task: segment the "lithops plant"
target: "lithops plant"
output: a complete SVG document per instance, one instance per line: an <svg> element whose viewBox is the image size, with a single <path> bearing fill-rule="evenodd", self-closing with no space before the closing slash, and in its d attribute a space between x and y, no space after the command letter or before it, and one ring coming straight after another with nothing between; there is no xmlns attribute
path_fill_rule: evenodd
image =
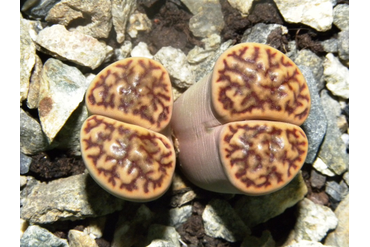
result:
<svg viewBox="0 0 370 247"><path fill-rule="evenodd" d="M90 115L81 127L81 150L83 159L90 174L98 184L112 194L125 200L141 202L154 200L164 194L170 186L175 167L175 152L171 141L166 134L172 113L173 99L170 78L164 67L156 61L146 58L128 58L114 63L102 70L94 79L87 90L85 98L87 108Z"/></svg>
<svg viewBox="0 0 370 247"><path fill-rule="evenodd" d="M177 139L179 153L180 167L182 171L190 181L202 188L212 191L226 193L238 193L250 195L264 195L280 189L292 180L303 164L307 153L308 143L304 131L299 127L305 120L309 113L311 100L308 87L304 78L298 67L286 56L279 51L267 45L252 43L242 43L228 49L216 61L213 71L191 87L175 101L171 126Z"/></svg>

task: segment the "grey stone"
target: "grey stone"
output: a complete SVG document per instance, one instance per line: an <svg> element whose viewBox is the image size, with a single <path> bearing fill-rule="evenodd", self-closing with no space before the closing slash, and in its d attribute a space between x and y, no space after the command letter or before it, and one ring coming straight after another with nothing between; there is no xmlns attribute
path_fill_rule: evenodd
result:
<svg viewBox="0 0 370 247"><path fill-rule="evenodd" d="M169 74L172 82L174 86L181 88L187 88L195 83L195 78L191 66L187 62L186 55L179 49L174 48L170 46L166 47L162 47L154 56L154 60L158 61L165 67Z"/></svg>
<svg viewBox="0 0 370 247"><path fill-rule="evenodd" d="M179 243L180 236L179 234L174 227L157 224L153 224L149 226L147 239L151 242L148 246L153 247L180 247L180 241Z"/></svg>
<svg viewBox="0 0 370 247"><path fill-rule="evenodd" d="M32 39L30 34L30 30L32 27L29 21L24 19L20 15L20 103L27 98L28 93L31 74L33 68L36 60L36 47Z"/></svg>
<svg viewBox="0 0 370 247"><path fill-rule="evenodd" d="M153 55L150 52L148 46L145 42L140 42L133 48L132 49L130 53L132 58L133 57L144 57L148 58L153 59Z"/></svg>
<svg viewBox="0 0 370 247"><path fill-rule="evenodd" d="M192 207L193 206L189 205L182 206L184 207L170 209L168 213L169 217L168 221L168 225L176 228L187 221L188 219L192 214Z"/></svg>
<svg viewBox="0 0 370 247"><path fill-rule="evenodd" d="M222 43L220 47L211 55L207 57L204 61L194 66L192 66L192 70L195 77L195 82L197 82L201 80L201 79L212 71L215 63L216 61L222 53L226 51L228 48L232 46L232 40L225 41L227 42Z"/></svg>
<svg viewBox="0 0 370 247"><path fill-rule="evenodd" d="M239 241L243 239L245 235L249 235L251 232L249 228L245 225L238 215L227 201L219 199L214 199L209 202L205 208L203 212L202 217L204 225L205 233L209 236L216 238L221 238L231 242Z"/></svg>
<svg viewBox="0 0 370 247"><path fill-rule="evenodd" d="M281 14L286 22L291 23L301 23L309 26L315 29L320 32L327 31L331 29L333 20L332 0L309 0L295 1L293 2L289 0L274 0Z"/></svg>
<svg viewBox="0 0 370 247"><path fill-rule="evenodd" d="M316 157L321 144L325 135L327 127L327 122L325 113L322 106L320 97L318 93L316 85L317 85L315 78L312 72L308 67L301 65L299 67L301 71L307 82L310 91L311 101L311 107L310 112L306 120L301 127L305 132L308 139L308 151L307 156L305 162L311 164L313 163Z"/></svg>
<svg viewBox="0 0 370 247"><path fill-rule="evenodd" d="M107 38L110 32L112 25L111 4L111 0L94 0L84 1L66 0L62 0L51 8L48 14L45 19L46 21L63 25L67 27L72 21L76 21L73 26L77 26L69 29L69 31L77 31L84 34L89 35L97 39L102 38Z"/></svg>
<svg viewBox="0 0 370 247"><path fill-rule="evenodd" d="M110 50L107 46L91 36L76 32L70 32L62 25L56 24L46 28L39 32L36 41L39 46L39 49L43 52L48 53L62 60L68 60L74 63L94 69L101 65L108 55L113 54L113 50Z"/></svg>
<svg viewBox="0 0 370 247"><path fill-rule="evenodd" d="M220 34L222 29L224 28L225 23L223 19L223 15L221 10L221 6L218 0L203 0L198 2L195 7L189 7L194 11L192 11L194 15L190 18L189 23L189 27L194 36L204 38L209 37L212 33ZM194 1L187 1L190 2L196 2Z"/></svg>
<svg viewBox="0 0 370 247"><path fill-rule="evenodd" d="M28 155L32 155L37 154L42 151L44 151L49 147L48 141L46 136L43 132L39 123L25 112L21 107L20 110L20 148L21 152Z"/></svg>
<svg viewBox="0 0 370 247"><path fill-rule="evenodd" d="M322 240L326 235L329 230L335 229L338 223L338 220L333 211L328 207L316 204L305 197L301 202L298 203L298 217L294 229L291 233L291 237L296 241L299 242L303 240L313 241L317 242Z"/></svg>
<svg viewBox="0 0 370 247"><path fill-rule="evenodd" d="M346 147L344 143L341 138L341 133L337 125L337 121L336 114L334 109L333 104L338 104L338 102L331 98L327 91L324 89L321 93L321 97L322 103L326 117L328 122L326 134L323 142L319 151L318 156L328 167L331 171L338 175L342 174L348 170L349 162L349 156L346 151Z"/></svg>
<svg viewBox="0 0 370 247"><path fill-rule="evenodd" d="M340 59L346 63L348 67L349 59L349 31L347 30L345 31L343 31L338 34L338 55Z"/></svg>
<svg viewBox="0 0 370 247"><path fill-rule="evenodd" d="M339 29L343 31L345 30L349 30L349 5L347 4L339 4L333 8L333 21L334 25L338 27Z"/></svg>
<svg viewBox="0 0 370 247"><path fill-rule="evenodd" d="M25 219L31 222L40 224L51 223L60 220L77 220L89 217L96 217L106 215L121 209L126 202L115 197L104 190L86 173L55 180L48 183L41 183L35 180L29 181L21 193L21 210L20 214L21 218Z"/></svg>
<svg viewBox="0 0 370 247"><path fill-rule="evenodd" d="M283 213L286 209L293 206L303 199L307 192L307 188L300 172L290 183L280 190L267 195L255 197L253 196L243 196L236 202L235 207L235 211L248 227L253 227Z"/></svg>
<svg viewBox="0 0 370 247"><path fill-rule="evenodd" d="M229 4L234 8L240 11L241 15L245 17L248 16L250 10L254 1L255 0L228 0Z"/></svg>
<svg viewBox="0 0 370 247"><path fill-rule="evenodd" d="M129 41L124 41L124 43L118 48L114 50L115 56L116 56L116 60L121 60L128 57L132 49L132 43Z"/></svg>
<svg viewBox="0 0 370 247"><path fill-rule="evenodd" d="M295 61L296 58L298 54L298 51L295 40L291 40L293 41L289 41L287 47L288 45L288 51L284 54L287 56L293 61Z"/></svg>
<svg viewBox="0 0 370 247"><path fill-rule="evenodd" d="M47 15L50 10L56 3L60 2L60 0L43 0L39 1L35 0L27 0L23 5L21 10L28 15L33 18L38 19L44 19Z"/></svg>
<svg viewBox="0 0 370 247"><path fill-rule="evenodd" d="M47 230L41 227L36 225L31 225L33 226L29 226L22 236L20 240L20 246L23 247L67 247L69 246L67 240L56 237L56 236Z"/></svg>
<svg viewBox="0 0 370 247"><path fill-rule="evenodd" d="M280 29L281 35L284 35L288 33L288 31L286 27L278 24L269 24L259 23L248 29L244 32L240 42L242 43L253 42L258 43L267 44L267 40L272 31L277 30L275 29Z"/></svg>
<svg viewBox="0 0 370 247"><path fill-rule="evenodd" d="M323 160L318 157L317 157L313 164L313 168L322 174L323 174L330 177L334 177L335 175L335 174L328 166Z"/></svg>
<svg viewBox="0 0 370 247"><path fill-rule="evenodd" d="M32 161L32 158L26 155L21 152L20 153L20 174L25 174L29 171L29 167Z"/></svg>
<svg viewBox="0 0 370 247"><path fill-rule="evenodd" d="M286 246L287 247L333 247L335 246L324 245L320 242L314 241L304 240L302 240L297 243L293 243Z"/></svg>
<svg viewBox="0 0 370 247"><path fill-rule="evenodd" d="M299 51L297 56L296 57L293 61L298 65L303 65L309 67L314 75L317 85L317 90L319 91L324 88L325 88L325 84L323 74L324 69L323 66L323 59L321 58L311 51L307 49L303 49Z"/></svg>
<svg viewBox="0 0 370 247"><path fill-rule="evenodd" d="M344 173L343 178L346 184L349 186L349 171L348 171Z"/></svg>
<svg viewBox="0 0 370 247"><path fill-rule="evenodd" d="M328 53L325 60L323 64L324 68L324 78L326 82L326 87L330 90L333 95L339 96L345 99L349 99L349 72L348 68L347 68L340 63L339 59L335 57L332 53Z"/></svg>
<svg viewBox="0 0 370 247"><path fill-rule="evenodd" d="M330 53L337 53L338 51L338 39L334 38L330 38L332 39L328 39L321 42L320 43L322 46L325 52Z"/></svg>
<svg viewBox="0 0 370 247"><path fill-rule="evenodd" d="M340 247L345 247L350 246L349 243L349 193L344 199L344 200L340 202L338 206L335 210L335 214L338 219L338 225L336 229L332 232L328 234L327 238L325 240L325 245L330 245Z"/></svg>
<svg viewBox="0 0 370 247"><path fill-rule="evenodd" d="M324 176L317 172L313 169L312 169L310 178L311 186L315 188L320 189L325 185L326 180L326 176Z"/></svg>
<svg viewBox="0 0 370 247"><path fill-rule="evenodd" d="M118 43L122 43L125 39L126 26L131 14L136 8L136 1L134 0L112 0L112 17L113 25L117 35L116 39Z"/></svg>
<svg viewBox="0 0 370 247"><path fill-rule="evenodd" d="M339 202L340 201L341 201L346 197L349 192L349 191L348 187L344 181L342 181L338 184L337 182L333 181L327 181L326 185L325 192L329 195L335 200Z"/></svg>
<svg viewBox="0 0 370 247"><path fill-rule="evenodd" d="M221 43L221 37L217 34L213 34L208 38L201 39L204 44L205 48L200 47L196 45L193 49L188 52L187 59L188 63L192 64L196 64L201 62L205 60L207 57L212 56L219 47L220 47Z"/></svg>
<svg viewBox="0 0 370 247"><path fill-rule="evenodd" d="M61 129L75 109L78 107L83 98L88 85L86 78L77 68L69 66L56 59L51 58L46 61L42 70L38 110L42 127L50 143L52 142L57 134Z"/></svg>

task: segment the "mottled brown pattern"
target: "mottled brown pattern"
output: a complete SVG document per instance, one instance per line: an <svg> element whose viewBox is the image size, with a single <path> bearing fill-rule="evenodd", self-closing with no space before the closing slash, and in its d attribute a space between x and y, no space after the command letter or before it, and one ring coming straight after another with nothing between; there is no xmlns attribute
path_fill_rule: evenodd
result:
<svg viewBox="0 0 370 247"><path fill-rule="evenodd" d="M172 146L169 140L162 135L134 125L124 123L102 116L93 115L88 118L82 127L81 142L81 146L85 163L92 176L98 183L103 184L106 189L117 196L131 200L135 198L142 200L152 199L163 194L167 189L172 177L173 171L175 167L175 154Z"/></svg>
<svg viewBox="0 0 370 247"><path fill-rule="evenodd" d="M253 43L245 43L234 46L221 55L216 63L212 77L212 93L213 97L212 101L217 115L225 122L252 119L265 119L276 120L293 123L297 125L301 125L307 117L310 109L310 94L305 80L298 68L289 58L279 51L266 45Z"/></svg>
<svg viewBox="0 0 370 247"><path fill-rule="evenodd" d="M220 150L225 168L233 180L237 180L234 185L238 188L247 193L266 193L281 187L286 184L297 174L304 162L307 152L308 144L306 136L303 131L297 126L286 123L267 121L242 121L231 123L226 125L222 135Z"/></svg>
<svg viewBox="0 0 370 247"><path fill-rule="evenodd" d="M172 110L172 103L173 101L171 88L171 84L168 73L162 65L154 60L143 58L128 58L112 64L100 72L92 82L86 93L86 103L89 111L94 114L102 115L126 122L139 125L143 127L157 131L164 129L170 121Z"/></svg>
<svg viewBox="0 0 370 247"><path fill-rule="evenodd" d="M39 103L39 113L41 117L45 117L51 111L53 107L53 102L52 98L48 97L44 97Z"/></svg>

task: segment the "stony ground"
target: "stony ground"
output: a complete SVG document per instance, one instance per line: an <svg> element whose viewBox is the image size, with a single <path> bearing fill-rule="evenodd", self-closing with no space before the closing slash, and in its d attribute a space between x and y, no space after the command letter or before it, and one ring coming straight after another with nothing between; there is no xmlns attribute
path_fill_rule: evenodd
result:
<svg viewBox="0 0 370 247"><path fill-rule="evenodd" d="M261 199L251 198L240 195L222 195L205 191L190 185L177 170L178 177L172 188L161 198L153 202L142 204L117 202L98 187L87 177L85 167L77 148L70 148L62 138L69 129L55 137L55 144L46 144L41 148L27 148L21 138L21 151L28 156L20 158L29 161L29 167L21 169L21 220L23 228L22 232L31 226L39 226L48 239L56 238L55 242L61 241L61 246L77 246L77 243L86 243L80 246L140 246L144 243L148 244L154 239L166 240L150 246L305 246L305 241L311 241L314 246L346 246L327 239L329 233L337 234L348 233L348 217L347 228L337 221L348 209L347 204L349 187L348 157L349 101L342 89L330 89L326 84L343 78L331 78L328 65L324 65L324 61L332 59L327 54L332 54L341 66L333 69L337 75L349 67L349 60L342 56L340 48L334 48L341 45L342 28L334 24L323 32L306 24L286 22L274 1L261 1L254 3L248 15L243 17L238 9L232 7L228 1L221 0L220 3L224 24L219 32L221 44L237 44L248 40L246 33L258 24L278 24L286 27L287 32L283 32L279 29L271 29L266 37L265 42L287 54L298 64L306 67L316 83L317 97L325 103L320 103L316 121L321 121L319 115L326 115L325 129L315 151L306 162L299 177L295 179L292 193L297 196L286 205L284 195L279 207L284 204L280 212L255 221L247 220L253 213L243 216L242 207L253 207L253 203L259 200L266 205L277 199L271 196ZM124 40L130 42L132 47L139 47L141 41L147 45L146 51L155 55L163 47L169 46L180 49L186 56L195 46L206 47L203 38L195 36L189 26L189 22L194 15L181 0L166 1L158 0L143 1L137 0L136 12L145 14L151 26L144 31L138 30L135 39L126 33ZM48 185L56 190L66 183L81 183L81 187L73 188L77 197L86 192L98 196L104 195L106 200L113 205L110 209L106 209L107 205L96 203L93 197L88 195L87 206L92 205L93 211L89 209L68 213L68 206L58 207L58 194L54 202L50 198L50 205L42 205L38 208L38 200L42 200L42 193L52 198L53 191L47 194ZM40 66L53 57L60 59L70 66L75 66L87 77L89 73L96 74L107 65L122 56L123 42L118 42L119 36L113 26L107 36L98 38L114 50L115 54L94 68L63 59L48 52L38 43L36 54L40 59ZM210 204L223 214L227 233L209 233L205 226L209 220L204 219L204 212L209 210ZM39 107L30 107L30 95L21 98L21 111L38 123L43 122ZM307 231L306 238L300 235L298 226L311 221L301 215L305 212L314 218L314 210L323 215L319 222L313 221L317 229L322 228L321 232L310 229L301 231ZM47 20L31 12L32 7L21 12L25 20L40 20L38 30L52 25L57 21ZM66 24L67 30L88 25L92 18L85 14ZM21 242L22 246L38 246L26 244L33 239L38 239L38 235L29 233ZM321 226L320 221L336 221L335 226ZM337 0L333 6L348 5L349 1ZM188 86L175 87L177 95L182 93ZM344 167L336 167L329 165L339 161ZM118 245L116 238L124 239L125 244ZM236 230L231 225L239 223L243 226ZM74 114L82 114L81 104ZM222 223L216 221L217 229L222 229ZM43 230L51 232L53 237L48 236ZM173 219L172 213L183 219ZM309 54L310 58L302 58L303 54ZM335 210L344 207L344 213ZM232 223L227 224L228 218L232 219ZM324 105L330 105L327 111ZM338 154L344 148L344 154ZM334 116L327 112L334 111ZM172 239L179 239L175 244ZM334 159L325 158L331 155ZM27 1L21 1L21 6ZM97 209L101 204L103 209ZM317 129L312 132L321 132ZM240 228L244 229L240 234Z"/></svg>

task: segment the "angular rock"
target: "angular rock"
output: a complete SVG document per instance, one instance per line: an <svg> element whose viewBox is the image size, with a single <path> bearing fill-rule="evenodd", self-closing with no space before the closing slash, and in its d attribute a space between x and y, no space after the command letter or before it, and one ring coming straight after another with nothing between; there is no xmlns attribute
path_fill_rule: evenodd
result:
<svg viewBox="0 0 370 247"><path fill-rule="evenodd" d="M349 66L349 30L345 30L347 31L343 31L338 34L338 55L341 60L345 63L348 68Z"/></svg>
<svg viewBox="0 0 370 247"><path fill-rule="evenodd" d="M116 39L118 43L122 43L125 39L126 26L131 14L136 8L136 0L112 0L112 17L113 25L117 35Z"/></svg>
<svg viewBox="0 0 370 247"><path fill-rule="evenodd" d="M93 239L100 238L103 236L103 232L106 224L106 218L104 215L103 217L95 218L91 218L89 221L89 225L84 228L83 232L88 235Z"/></svg>
<svg viewBox="0 0 370 247"><path fill-rule="evenodd" d="M318 157L317 157L313 164L313 168L314 168L319 172L327 176L331 177L335 176L335 174L328 166L323 160Z"/></svg>
<svg viewBox="0 0 370 247"><path fill-rule="evenodd" d="M174 227L156 224L153 224L149 226L147 239L148 239L150 243L148 246L153 247L180 247L180 244L179 239L181 238Z"/></svg>
<svg viewBox="0 0 370 247"><path fill-rule="evenodd" d="M88 84L85 77L77 68L69 66L56 59L51 58L46 61L42 70L38 110L41 123L44 132L48 138L49 142L52 142L55 137L67 120L83 99L86 90L88 86Z"/></svg>
<svg viewBox="0 0 370 247"><path fill-rule="evenodd" d="M267 195L255 197L253 196L243 196L236 202L235 207L235 211L243 221L248 227L253 227L283 213L286 209L293 206L298 202L303 199L307 192L307 188L302 176L300 172L290 183L280 190Z"/></svg>
<svg viewBox="0 0 370 247"><path fill-rule="evenodd" d="M343 178L346 184L349 186L349 171L345 173L344 172Z"/></svg>
<svg viewBox="0 0 370 247"><path fill-rule="evenodd" d="M248 29L244 32L240 42L242 43L249 42L253 42L258 43L267 44L267 40L272 31L276 30L277 29L281 35L285 35L288 33L288 29L284 26L277 24L269 24L259 23Z"/></svg>
<svg viewBox="0 0 370 247"><path fill-rule="evenodd" d="M215 199L210 201L203 211L202 217L204 225L205 233L209 236L216 238L221 238L231 242L241 241L245 235L249 235L251 232L249 228L245 225L238 215L230 205L227 201L219 199Z"/></svg>
<svg viewBox="0 0 370 247"><path fill-rule="evenodd" d="M114 50L115 56L117 61L128 57L132 50L132 43L129 41L124 41L121 47L118 48Z"/></svg>
<svg viewBox="0 0 370 247"><path fill-rule="evenodd" d="M349 30L349 5L347 4L338 4L338 5L334 7L333 14L333 24L338 27L341 31Z"/></svg>
<svg viewBox="0 0 370 247"><path fill-rule="evenodd" d="M188 220L188 219L192 214L192 208L194 208L190 205L186 205L182 207L181 207L163 211L162 213L158 213L156 216L156 223L175 227L176 228Z"/></svg>
<svg viewBox="0 0 370 247"><path fill-rule="evenodd" d="M336 228L333 232L329 233L326 239L325 240L325 246L328 245L343 247L349 246L349 194L348 194L343 201L340 202L338 206L335 210L335 214L338 219L338 224Z"/></svg>
<svg viewBox="0 0 370 247"><path fill-rule="evenodd" d="M215 51L216 50L220 47L221 41L221 37L217 34L212 34L209 38L201 39L204 44L205 48L200 47L196 45L193 49L188 52L187 58L187 62L191 64L195 64L199 63L203 61L208 57L213 55Z"/></svg>
<svg viewBox="0 0 370 247"><path fill-rule="evenodd" d="M192 12L194 15L190 18L189 23L189 27L194 36L204 38L209 37L212 33L220 34L224 27L225 23L223 19L223 15L221 10L221 6L218 0L203 0L201 1L183 1ZM188 6L187 2L196 2L195 6L191 7Z"/></svg>
<svg viewBox="0 0 370 247"><path fill-rule="evenodd" d="M195 83L195 78L191 66L187 62L186 55L179 49L174 48L170 46L166 47L162 47L154 56L154 59L162 64L167 70L170 76L172 82L176 87L183 88L187 88Z"/></svg>
<svg viewBox="0 0 370 247"><path fill-rule="evenodd" d="M195 78L195 82L197 82L202 79L202 78L213 70L214 65L216 61L223 52L227 49L232 46L233 41L231 40L225 41L227 42L222 43L220 47L211 55L207 57L204 61L198 64L194 65L191 66Z"/></svg>
<svg viewBox="0 0 370 247"><path fill-rule="evenodd" d="M326 235L329 230L335 229L338 223L338 220L333 211L329 208L325 206L317 205L305 197L298 205L299 209L297 221L291 235L295 241L299 242L302 240L314 241L317 242L322 240Z"/></svg>
<svg viewBox="0 0 370 247"><path fill-rule="evenodd" d="M293 61L298 65L303 65L309 67L314 75L317 85L317 90L319 91L325 87L325 84L323 74L323 59L318 56L310 50L306 49L301 49L298 53L296 57Z"/></svg>
<svg viewBox="0 0 370 247"><path fill-rule="evenodd" d="M50 54L62 60L68 60L74 63L94 69L101 65L107 56L111 53L113 53L107 46L91 36L76 32L69 32L63 25L55 24L40 31L35 42L40 46L42 51Z"/></svg>
<svg viewBox="0 0 370 247"><path fill-rule="evenodd" d="M29 226L28 222L22 219L20 219L20 239L28 227Z"/></svg>
<svg viewBox="0 0 370 247"><path fill-rule="evenodd" d="M132 13L129 19L127 31L131 38L136 38L138 34L139 31L148 31L151 29L152 25L152 24L150 20L146 14L142 13L141 13L136 10L134 13Z"/></svg>
<svg viewBox="0 0 370 247"><path fill-rule="evenodd" d="M22 236L20 240L20 246L23 247L69 247L67 240L59 238L47 230L41 227L36 225L31 225L33 226L29 226Z"/></svg>
<svg viewBox="0 0 370 247"><path fill-rule="evenodd" d="M315 188L320 189L325 185L326 180L326 176L324 176L320 174L313 169L312 169L310 178L311 186Z"/></svg>
<svg viewBox="0 0 370 247"><path fill-rule="evenodd" d="M309 145L308 146L308 150L305 162L311 164L313 163L316 157L321 144L325 135L327 127L327 122L325 113L322 106L320 97L318 93L317 86L316 88L317 83L311 69L305 66L301 65L299 67L307 82L310 91L311 101L311 107L310 112L306 120L301 127L305 132L307 136Z"/></svg>
<svg viewBox="0 0 370 247"><path fill-rule="evenodd" d="M332 25L333 19L332 0L309 0L295 1L293 2L289 0L274 0L277 6L285 21L289 23L301 23L309 26L315 29L320 32L322 32L330 30Z"/></svg>
<svg viewBox="0 0 370 247"><path fill-rule="evenodd" d="M250 10L254 1L255 0L228 0L229 4L234 8L240 11L242 16L244 17L248 16Z"/></svg>
<svg viewBox="0 0 370 247"><path fill-rule="evenodd" d="M45 18L50 10L54 5L60 1L61 0L45 0L39 1L31 0L27 0L23 5L21 10L31 17L35 19L45 19Z"/></svg>
<svg viewBox="0 0 370 247"><path fill-rule="evenodd" d="M33 158L29 157L21 152L20 153L20 174L25 174L29 171L29 167L32 161L32 159Z"/></svg>
<svg viewBox="0 0 370 247"><path fill-rule="evenodd" d="M339 59L335 57L332 53L328 53L325 60L323 64L324 68L324 78L326 82L326 86L334 95L339 96L345 99L349 99L349 72L348 68L347 68L340 63Z"/></svg>
<svg viewBox="0 0 370 247"><path fill-rule="evenodd" d="M21 152L28 155L32 155L37 154L42 151L45 151L49 146L47 138L43 132L39 123L25 112L21 107L20 109L20 148Z"/></svg>
<svg viewBox="0 0 370 247"><path fill-rule="evenodd" d="M63 25L67 27L73 22L73 28L69 28L70 31L76 31L93 37L98 39L101 38L107 38L111 29L112 25L111 4L111 0L95 0L83 1L67 0L63 0L53 6L50 10L48 14L45 19L49 22Z"/></svg>
<svg viewBox="0 0 370 247"><path fill-rule="evenodd" d="M36 47L32 39L30 34L31 24L20 16L20 102L26 99L28 94L31 74L33 68L36 60Z"/></svg>
<svg viewBox="0 0 370 247"><path fill-rule="evenodd" d="M328 181L326 184L325 192L329 195L336 201L341 201L348 195L349 191L348 187L344 181L340 182L340 184L334 181Z"/></svg>
<svg viewBox="0 0 370 247"><path fill-rule="evenodd" d="M150 52L148 48L148 45L144 42L139 42L131 51L131 57L146 57L152 59L153 59L153 55Z"/></svg>
<svg viewBox="0 0 370 247"><path fill-rule="evenodd" d="M40 224L51 223L60 220L77 220L89 217L96 217L105 215L122 209L125 201L119 199L108 193L97 184L93 180L87 173L54 180L48 183L41 183L35 180L29 181L21 193L21 210L20 214L22 218L34 223Z"/></svg>
<svg viewBox="0 0 370 247"><path fill-rule="evenodd" d="M338 175L342 174L348 170L349 160L349 156L346 151L346 147L344 143L341 138L341 133L337 125L337 119L334 112L332 107L333 103L337 103L334 99L333 100L325 89L321 93L321 97L322 103L326 117L328 122L326 134L323 142L319 151L318 156L328 167L331 171Z"/></svg>
<svg viewBox="0 0 370 247"><path fill-rule="evenodd" d="M94 247L98 247L98 246L94 239L92 238L88 235L83 232L77 230L71 229L68 233L69 246L72 247L80 247L85 246Z"/></svg>
<svg viewBox="0 0 370 247"><path fill-rule="evenodd" d="M330 39L328 39L321 42L320 43L322 46L325 52L330 53L337 53L338 51L338 39L332 38Z"/></svg>
<svg viewBox="0 0 370 247"><path fill-rule="evenodd" d="M43 65L42 60L36 55L35 65L30 79L29 89L27 99L27 107L30 109L34 109L38 107L39 99L39 94L41 78L41 73Z"/></svg>

